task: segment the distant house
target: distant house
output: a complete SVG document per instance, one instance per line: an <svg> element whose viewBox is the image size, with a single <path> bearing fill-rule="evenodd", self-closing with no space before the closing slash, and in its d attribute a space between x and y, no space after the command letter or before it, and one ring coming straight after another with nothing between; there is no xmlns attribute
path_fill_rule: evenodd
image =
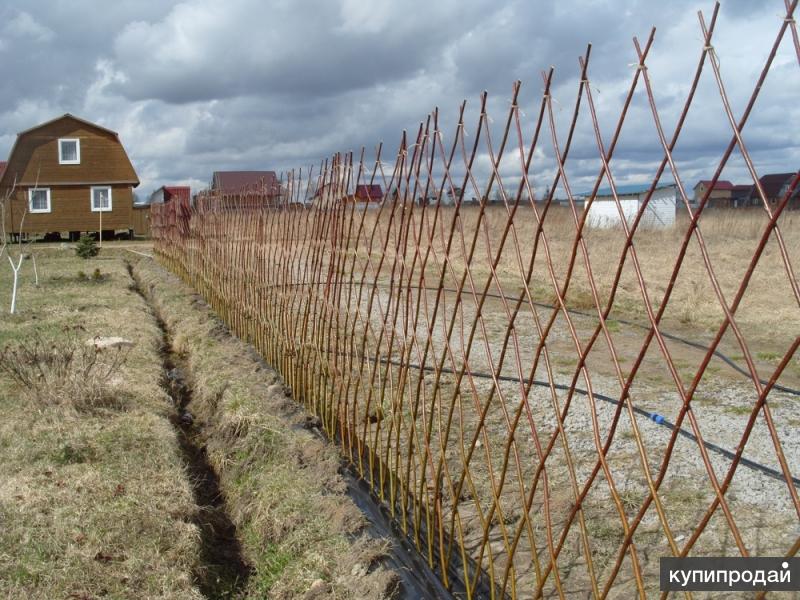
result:
<svg viewBox="0 0 800 600"><path fill-rule="evenodd" d="M671 227L675 222L678 192L675 184L666 184L657 187L653 192L640 222L640 227L655 228ZM584 201L584 206L588 205L587 224L591 227L607 228L621 226L620 212L615 201L614 196L610 188L605 188L598 191L593 201L589 204L591 198L590 194L582 194L578 199ZM617 198L619 201L623 216L628 224L632 224L643 205L651 185L635 185L616 185Z"/></svg>
<svg viewBox="0 0 800 600"><path fill-rule="evenodd" d="M445 192L441 197L441 206L450 206L454 205L460 201L462 206L475 205L480 204L480 200L474 195L468 193L468 190L463 189L460 187L445 187Z"/></svg>
<svg viewBox="0 0 800 600"><path fill-rule="evenodd" d="M12 149L6 166L0 178L0 194L11 197L6 216L6 228L9 233L34 233L69 232L73 239L81 232L108 230L132 230L133 188L139 185L139 179L116 132L66 113L60 117L19 133Z"/></svg>
<svg viewBox="0 0 800 600"><path fill-rule="evenodd" d="M800 185L796 185L794 190L791 195L787 204L787 210L796 210L800 209ZM778 195L779 199L785 197L789 190L789 187L792 183L796 175L797 174L792 174L784 183L780 190Z"/></svg>
<svg viewBox="0 0 800 600"><path fill-rule="evenodd" d="M732 191L734 186L729 180L717 180L710 192L708 191L712 182L709 180L701 180L693 188L694 193L693 200L695 205L699 204L705 195L708 194L708 199L705 206L709 208L715 207L718 208L727 208L731 206Z"/></svg>
<svg viewBox="0 0 800 600"><path fill-rule="evenodd" d="M149 237L151 233L150 222L151 213L150 208L152 204L175 204L180 206L176 210L188 220L191 204L190 188L187 186L163 186L151 193L146 203L138 204L134 204L133 209L133 233L137 236L142 236Z"/></svg>
<svg viewBox="0 0 800 600"><path fill-rule="evenodd" d="M344 196L344 200L350 202L355 202L357 206L378 206L383 202L384 196L383 190L381 186L377 184L358 184L352 194L348 194ZM322 186L323 193L327 186ZM322 197L319 189L320 197Z"/></svg>
<svg viewBox="0 0 800 600"><path fill-rule="evenodd" d="M752 184L738 184L733 186L731 192L730 205L734 208L743 208L751 205L750 197L753 186Z"/></svg>
<svg viewBox="0 0 800 600"><path fill-rule="evenodd" d="M148 204L161 203L166 203L175 199L182 202L190 203L191 193L190 187L186 186L163 186L152 192L148 200Z"/></svg>
<svg viewBox="0 0 800 600"><path fill-rule="evenodd" d="M788 188L797 173L781 173L779 174L768 174L761 177L759 182L768 203L772 206L776 206L783 198L787 192ZM798 186L793 193L787 205L788 210L800 208L800 186ZM752 204L758 206L763 204L756 186L752 186L750 198Z"/></svg>
<svg viewBox="0 0 800 600"><path fill-rule="evenodd" d="M243 194L254 195L263 195L269 198L277 198L280 194L280 184L274 171L215 171L212 176L211 192L224 195L239 195Z"/></svg>
<svg viewBox="0 0 800 600"><path fill-rule="evenodd" d="M355 192L353 195L353 199L358 202L373 203L379 203L383 201L383 191L381 186L377 184L360 184L356 186Z"/></svg>

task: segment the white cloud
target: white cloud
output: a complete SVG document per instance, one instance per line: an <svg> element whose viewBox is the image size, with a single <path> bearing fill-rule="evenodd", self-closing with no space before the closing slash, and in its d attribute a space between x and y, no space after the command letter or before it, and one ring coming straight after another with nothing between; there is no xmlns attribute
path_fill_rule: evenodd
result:
<svg viewBox="0 0 800 600"><path fill-rule="evenodd" d="M55 36L54 32L40 23L31 15L27 12L21 11L4 24L3 31L8 36L40 42L44 42L51 41Z"/></svg>
<svg viewBox="0 0 800 600"><path fill-rule="evenodd" d="M179 2L122 0L100 12L90 0L61 3L12 0L0 10L0 47L6 45L0 75L7 84L0 91L0 152L9 150L12 133L69 111L119 131L142 180L141 194L166 183L205 182L216 168L304 168L335 151L374 147L384 140L384 160L393 160L403 128L412 136L434 106L440 107L440 124L449 145L461 99L468 98L466 144L474 140L479 93L487 88L495 144L508 109L512 81L522 79L523 134L526 146L533 132L542 90L540 71L554 64L557 70L552 90L559 141L563 144L577 89L578 57L593 42L590 76L604 141L608 143L634 70L627 65L636 61L631 36L646 37L651 24L660 27L648 65L666 135L671 134L702 45L694 0L649 5L633 0L553 3L508 0L499 5L488 0L330 1L183 0ZM790 170L800 162L800 146L788 124L799 120L800 70L787 37L745 134L748 145L764 170ZM742 0L729 0L722 8L715 45L735 114L741 111L779 25L783 2L775 0L773 11ZM708 67L676 152L685 178L708 176L731 135ZM630 111L612 168L624 180L650 177L661 155L647 102L640 90ZM598 171L597 150L585 102L568 167L574 190L592 181ZM548 126L544 127L534 168L538 178L554 171ZM739 162L731 167L732 179L744 173ZM509 160L504 173L518 168Z"/></svg>
<svg viewBox="0 0 800 600"><path fill-rule="evenodd" d="M391 23L392 9L392 0L374 0L366 2L362 0L342 0L340 8L341 24L339 31L346 33L360 34L367 33L373 34L383 31Z"/></svg>

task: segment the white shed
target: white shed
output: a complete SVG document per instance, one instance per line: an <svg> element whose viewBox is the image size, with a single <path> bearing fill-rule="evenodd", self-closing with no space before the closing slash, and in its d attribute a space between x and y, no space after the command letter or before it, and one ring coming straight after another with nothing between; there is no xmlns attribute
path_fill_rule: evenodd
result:
<svg viewBox="0 0 800 600"><path fill-rule="evenodd" d="M675 184L660 185L655 189L648 203L639 227L652 228L660 228L673 226L675 222L678 192ZM620 216L619 211L609 187L599 190L588 210L587 223L590 227L601 227L608 228L620 225ZM621 185L616 187L617 194L624 217L629 225L633 223L647 195L650 185ZM586 204L590 197L588 193L582 196Z"/></svg>

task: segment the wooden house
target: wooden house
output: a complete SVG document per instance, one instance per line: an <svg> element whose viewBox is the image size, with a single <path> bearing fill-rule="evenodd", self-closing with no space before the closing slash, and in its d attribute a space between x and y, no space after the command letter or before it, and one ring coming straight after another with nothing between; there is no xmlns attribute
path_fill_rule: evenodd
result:
<svg viewBox="0 0 800 600"><path fill-rule="evenodd" d="M0 178L0 194L6 205L6 232L13 235L20 234L67 232L74 238L81 232L132 230L133 188L139 185L139 180L117 133L69 114L60 117L19 133L12 149L5 169Z"/></svg>
<svg viewBox="0 0 800 600"><path fill-rule="evenodd" d="M360 184L356 186L354 197L354 201L365 203L379 203L383 201L383 191L381 186L377 184Z"/></svg>
<svg viewBox="0 0 800 600"><path fill-rule="evenodd" d="M760 177L759 182L767 201L773 208L779 204L787 193L791 184L797 173L787 172L788 173L767 174ZM800 186L796 186L793 190L787 204L786 209L791 210L800 208ZM763 202L756 186L752 186L750 199L753 206L763 206Z"/></svg>
<svg viewBox="0 0 800 600"><path fill-rule="evenodd" d="M281 203L281 185L274 171L215 171L212 176L212 180L209 192L210 196L223 201L228 207L263 206L261 205L276 206Z"/></svg>
<svg viewBox="0 0 800 600"><path fill-rule="evenodd" d="M376 206L382 203L384 196L383 191L381 186L377 184L357 184L354 193L346 195L344 200L348 202L355 202L357 206Z"/></svg>
<svg viewBox="0 0 800 600"><path fill-rule="evenodd" d="M701 180L693 187L694 195L694 205L697 206L704 196L709 196L705 207L712 208L727 208L731 206L732 191L734 186L729 180L717 180L711 190L711 180Z"/></svg>

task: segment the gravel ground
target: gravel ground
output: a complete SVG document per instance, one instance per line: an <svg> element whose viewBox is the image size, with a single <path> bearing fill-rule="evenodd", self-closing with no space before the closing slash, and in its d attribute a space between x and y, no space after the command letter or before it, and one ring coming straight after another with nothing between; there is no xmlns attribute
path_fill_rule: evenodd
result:
<svg viewBox="0 0 800 600"><path fill-rule="evenodd" d="M476 376L462 380L453 433L444 441L438 421L445 418L454 392L454 375L442 375L442 394L434 400L432 372L424 376L427 408L436 414L432 443L435 463L443 448L453 487L457 483L484 404L493 397L469 469L474 481L454 505L445 480L444 506L448 515L459 514L453 534L462 538L464 546L501 580L515 535L520 534L513 562L518 593L536 584L531 549L534 545L543 569L548 561L547 537L559 538L575 500L575 489L583 489L598 461L597 443L604 444L618 406L575 394L559 437L546 461L547 486L540 480L526 521L524 507L539 461L534 439L544 446L558 428L553 396L547 387L534 387L528 395L529 416L523 409L502 490L498 492L509 430L503 406L512 420L524 397L519 383ZM800 535L800 514L786 482L739 464L726 495L729 517L718 506L689 551L690 555L740 555L734 529L749 555L784 555ZM657 581L658 557L673 554L666 537L668 528L679 552L690 541L716 496L697 442L678 435L658 495L661 513L652 502L632 538L647 587ZM576 520L570 529L557 562L562 581L582 590L589 580L584 551L588 543L600 589L610 578L625 532L605 473L598 473L582 503L585 531ZM649 492L644 464L653 480L658 478L672 431L643 415L634 416L641 449L627 407L621 411L606 462L628 524L633 521ZM738 448L757 396L753 384L714 358L699 383L691 407L703 440L734 452ZM745 458L780 471L775 446L778 441L792 475L800 474L800 431L796 396L772 390L767 399L777 435L773 438L761 410L744 448ZM630 391L633 405L675 423L682 405L678 388L664 364L664 356L653 341ZM489 300L470 351L469 366L473 373L490 373L501 353L508 322L499 300ZM621 387L605 339L601 336L587 359L589 381L579 376L577 387L618 399ZM566 319L559 315L547 339L554 382L569 386L576 365L574 341ZM527 378L539 338L530 310L515 321L519 352L511 344L501 374L518 378L517 361ZM412 312L406 317L401 306L395 326L392 362L409 352L411 363L419 363L429 335L423 314L414 330ZM352 305L362 332L368 324L373 328L368 352L375 354L384 317L396 313L387 288L377 292L368 320L368 295ZM474 301L466 297L455 314L456 323L445 365L460 368L476 313ZM645 331L615 322L608 325L624 377L643 343ZM688 388L704 353L670 340L666 344L684 388ZM455 296L450 293L432 332L429 366L445 352L446 325L452 315ZM634 590L632 561L627 556L614 580L611 596ZM401 455L406 455L412 434L410 413L400 409L391 426L400 428ZM570 315L576 336L584 347L595 323L591 318ZM708 460L720 484L726 476L732 460L708 450ZM482 557L483 521L498 494L498 506ZM397 443L385 423L378 434L381 449ZM757 360L760 377L769 378L773 364ZM542 360L533 378L547 382L549 377ZM415 425L418 448L426 422L419 416ZM413 393L418 373L412 369L406 388ZM737 347L725 338L722 348L734 357ZM403 395L387 395L384 413ZM561 411L568 393L558 390L555 396ZM393 366L388 375L397 387L400 370ZM385 358L388 347L388 329L379 345ZM792 386L792 369L780 382ZM544 324L551 311L541 308L540 317ZM428 310L431 315L435 293L430 292ZM542 514L546 504L549 509L549 526ZM694 432L687 417L681 428ZM553 592L552 576L545 589Z"/></svg>

